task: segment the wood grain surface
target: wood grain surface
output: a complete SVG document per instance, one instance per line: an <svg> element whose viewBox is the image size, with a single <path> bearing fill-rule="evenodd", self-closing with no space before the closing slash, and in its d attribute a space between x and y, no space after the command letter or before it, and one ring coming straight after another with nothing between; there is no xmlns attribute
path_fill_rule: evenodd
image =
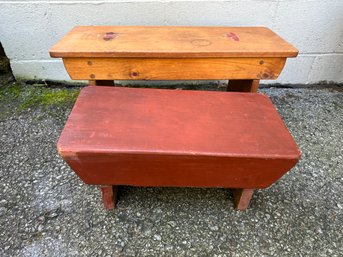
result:
<svg viewBox="0 0 343 257"><path fill-rule="evenodd" d="M78 58L74 58L63 58L64 65L71 78L75 80L181 80L192 80L231 79L277 79L284 66L286 58Z"/></svg>
<svg viewBox="0 0 343 257"><path fill-rule="evenodd" d="M298 50L275 33L269 29L264 27L205 27L141 26L78 26L73 29L50 49L50 57L127 57L172 58L209 57L294 57L298 55Z"/></svg>

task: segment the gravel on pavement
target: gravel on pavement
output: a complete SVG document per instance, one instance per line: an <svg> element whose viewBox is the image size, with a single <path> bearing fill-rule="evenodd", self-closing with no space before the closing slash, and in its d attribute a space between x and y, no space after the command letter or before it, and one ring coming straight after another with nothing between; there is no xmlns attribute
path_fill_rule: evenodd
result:
<svg viewBox="0 0 343 257"><path fill-rule="evenodd" d="M113 211L105 211L102 205L99 187L85 185L57 154L56 143L74 102L60 103L50 105L25 105L18 111L18 103L1 98L0 135L0 256L342 256L343 250L343 92L327 89L312 89L264 88L259 91L270 96L302 152L302 159L293 169L268 189L257 190L247 211L239 212L234 209L230 190L219 188L204 189L198 188L159 188L121 187L117 208Z"/></svg>

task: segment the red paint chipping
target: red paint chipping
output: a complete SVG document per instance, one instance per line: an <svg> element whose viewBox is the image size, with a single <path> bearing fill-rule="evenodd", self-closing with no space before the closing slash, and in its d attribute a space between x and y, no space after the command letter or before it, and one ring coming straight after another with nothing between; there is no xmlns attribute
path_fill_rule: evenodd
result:
<svg viewBox="0 0 343 257"><path fill-rule="evenodd" d="M228 34L227 32L227 37L228 37L235 41L240 41L239 37L234 33L233 32L229 32Z"/></svg>
<svg viewBox="0 0 343 257"><path fill-rule="evenodd" d="M112 32L108 32L104 34L103 38L105 41L109 41L116 38L118 36L117 33Z"/></svg>

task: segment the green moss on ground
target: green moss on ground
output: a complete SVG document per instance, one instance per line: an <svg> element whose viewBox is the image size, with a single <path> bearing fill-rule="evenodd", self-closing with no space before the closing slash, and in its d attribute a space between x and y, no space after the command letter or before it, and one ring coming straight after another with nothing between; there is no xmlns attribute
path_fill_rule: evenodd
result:
<svg viewBox="0 0 343 257"><path fill-rule="evenodd" d="M48 87L44 85L39 84L27 85L19 83L13 83L13 84L0 87L0 109L2 116L11 113L15 112L19 113L34 108L43 108L48 110L54 108L72 104L74 103L79 93L80 88L54 88Z"/></svg>
<svg viewBox="0 0 343 257"><path fill-rule="evenodd" d="M19 106L19 110L24 110L30 108L39 106L46 107L53 105L62 105L71 103L75 102L76 99L79 93L79 90L72 89L58 88L49 88L39 85L32 85L29 90L22 91L23 99Z"/></svg>

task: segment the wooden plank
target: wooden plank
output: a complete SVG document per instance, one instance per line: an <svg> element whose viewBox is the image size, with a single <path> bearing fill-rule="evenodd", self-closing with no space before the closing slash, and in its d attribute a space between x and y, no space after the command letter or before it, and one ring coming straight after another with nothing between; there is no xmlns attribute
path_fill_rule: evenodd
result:
<svg viewBox="0 0 343 257"><path fill-rule="evenodd" d="M259 85L259 80L229 80L228 86L227 87L227 91L230 92L249 92L256 93L258 89Z"/></svg>
<svg viewBox="0 0 343 257"><path fill-rule="evenodd" d="M269 156L252 157L244 156L219 157L214 153L210 153L206 156L199 154L193 154L189 153L177 154L169 152L164 154L158 152L158 149L153 149L147 153L119 153L114 150L113 152L103 152L96 149L83 150L76 154L76 150L65 149L59 146L59 153L85 184L97 185L105 183L115 185L145 186L150 187L156 186L161 187L180 187L229 188L256 188L261 189L269 187L279 179L297 163L299 157L288 158L282 157L277 157L273 158Z"/></svg>
<svg viewBox="0 0 343 257"><path fill-rule="evenodd" d="M232 189L234 201L235 207L238 210L243 211L247 209L250 203L250 201L253 195L254 191L253 189Z"/></svg>
<svg viewBox="0 0 343 257"><path fill-rule="evenodd" d="M164 26L160 27L156 26L78 26L73 29L50 49L50 53L51 57L143 57L172 58L209 57L294 57L298 55L298 50L275 33L269 29L264 27L178 27Z"/></svg>
<svg viewBox="0 0 343 257"><path fill-rule="evenodd" d="M117 198L117 194L118 186L101 186L102 198L105 209L109 210L114 209L116 204Z"/></svg>
<svg viewBox="0 0 343 257"><path fill-rule="evenodd" d="M152 89L104 87L87 87L82 89L59 140L57 145L60 154L85 183L92 184L130 185L143 186L183 186L206 187L248 188L263 188L269 186L295 165L300 157L300 152L269 98L261 94L232 93Z"/></svg>
<svg viewBox="0 0 343 257"><path fill-rule="evenodd" d="M67 71L72 79L79 80L93 79L98 80L190 80L225 79L276 79L279 75L285 63L286 58L180 58L182 59L174 58L114 58L63 58L64 64Z"/></svg>

